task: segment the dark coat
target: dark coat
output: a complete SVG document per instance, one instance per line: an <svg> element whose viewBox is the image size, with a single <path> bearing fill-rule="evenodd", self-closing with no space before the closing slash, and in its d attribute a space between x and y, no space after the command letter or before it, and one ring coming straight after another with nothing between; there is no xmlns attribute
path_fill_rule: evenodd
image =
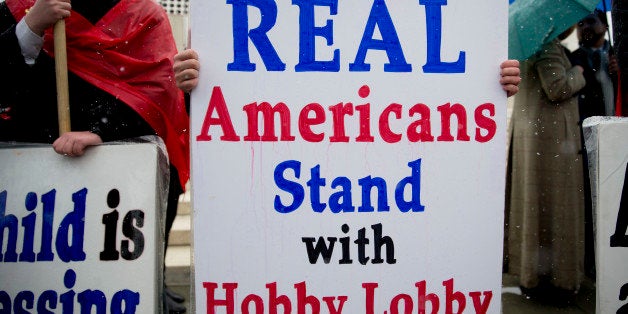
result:
<svg viewBox="0 0 628 314"><path fill-rule="evenodd" d="M581 121L592 116L603 116L607 115L605 111L603 89L601 84L596 77L595 67L590 53L586 49L580 48L571 54L570 59L572 64L582 66L584 70L583 74L585 78L586 84L584 88L580 91L578 95L580 115ZM617 87L617 74L611 74L609 78L613 86L613 92L612 103L615 104Z"/></svg>

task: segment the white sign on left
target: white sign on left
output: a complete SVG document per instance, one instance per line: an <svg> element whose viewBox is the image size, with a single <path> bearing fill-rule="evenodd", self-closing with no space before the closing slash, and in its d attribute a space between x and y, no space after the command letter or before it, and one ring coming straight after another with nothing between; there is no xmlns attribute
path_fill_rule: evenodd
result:
<svg viewBox="0 0 628 314"><path fill-rule="evenodd" d="M92 313L93 308L98 313L161 313L160 295L162 280L163 256L163 234L159 210L162 206L161 185L164 177L161 171L166 160L158 145L150 143L135 144L105 145L92 148L83 156L76 158L57 155L50 146L10 146L0 148L0 249L0 312L15 313L26 312L49 313Z"/></svg>

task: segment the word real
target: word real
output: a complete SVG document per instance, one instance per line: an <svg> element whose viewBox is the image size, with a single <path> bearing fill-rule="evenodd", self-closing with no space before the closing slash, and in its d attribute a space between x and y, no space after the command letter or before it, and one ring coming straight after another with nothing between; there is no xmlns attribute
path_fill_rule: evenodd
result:
<svg viewBox="0 0 628 314"><path fill-rule="evenodd" d="M306 281L293 284L294 290L293 294L280 294L277 287L277 282L272 282L265 285L267 291L265 296L253 293L247 295L237 291L238 283L222 283L220 290L216 282L203 282L206 300L206 314L216 314L220 307L227 313L257 314L270 313L295 313L302 314L307 313L318 314L322 313L337 314L343 313L345 306L354 300L345 295L320 297L308 294ZM466 294L454 289L454 278L442 282L443 290L440 295L435 292L428 292L426 280L415 282L413 294L405 293L399 293L388 301L377 295L378 283L369 282L361 284L364 291L363 299L357 301L363 303L364 314L375 314L382 302L387 302L384 306L388 306L388 310L381 312L393 314L406 313L438 313L440 308L444 308L444 313L465 313L465 308L470 313L487 313L493 296L493 291L471 291ZM236 304L236 300L242 300L240 304ZM221 297L216 296L219 289L219 293Z"/></svg>
<svg viewBox="0 0 628 314"><path fill-rule="evenodd" d="M275 26L279 12L276 1L234 0L227 0L227 4L232 5L233 51L233 61L227 65L227 71L242 71L251 72L256 70L256 64L250 61L249 50L249 40L257 50L265 66L268 71L285 71L286 66L267 34ZM293 69L297 72L338 72L340 68L340 49L333 49L331 60L316 60L317 53L315 48L317 40L326 42L328 47L334 44L334 20L327 19L324 26L315 26L317 20L316 13L327 9L332 17L338 14L338 0L317 1L305 0L293 0L293 4L299 7L298 27L299 31L299 60ZM403 50L385 0L374 0L362 36L354 61L347 66L350 72L370 71L370 64L365 62L368 50L380 50L386 53L389 63L384 64L384 72L412 72L412 65L406 62ZM418 5L424 6L425 11L427 60L422 68L425 73L465 73L465 52L460 50L457 60L452 62L441 61L442 19L442 7L447 5L447 1L439 0L419 0ZM250 6L259 9L261 20L257 28L249 29L249 20ZM373 38L378 28L381 38Z"/></svg>
<svg viewBox="0 0 628 314"><path fill-rule="evenodd" d="M72 194L73 210L67 213L61 220L55 230L54 225L56 190L53 189L41 196L41 212L39 216L35 209L39 205L37 193L31 192L27 193L24 203L27 214L21 218L21 230L18 226L18 218L13 214L6 215L7 190L0 192L0 262L49 262L55 260L55 252L60 260L67 263L72 262L85 261L86 255L84 246L86 202L88 190L84 188ZM138 209L128 211L121 223L122 234L127 238L119 242L120 250L117 249L117 240L119 213L115 208L119 203L119 190L113 189L108 194L107 204L113 211L102 216L102 223L106 226L103 237L104 248L100 255L100 260L117 260L121 257L126 260L135 260L142 255L144 248L144 236L141 230L144 224L144 212ZM39 250L35 252L34 244L37 233L41 240ZM17 251L18 235L22 238L22 247L19 255ZM42 221L40 231L35 228L38 215ZM5 233L8 237L5 244ZM3 253L2 247L7 247ZM55 240L53 247L53 236Z"/></svg>
<svg viewBox="0 0 628 314"><path fill-rule="evenodd" d="M297 118L298 134L303 141L316 143L324 141L327 136L331 143L347 143L351 141L368 143L377 140L373 135L371 121L377 121L377 134L385 143L399 143L404 137L410 142L451 142L455 141L468 142L472 140L481 143L489 142L496 134L497 125L494 119L495 113L495 104L485 103L477 106L471 115L463 105L456 103L446 103L437 107L440 129L440 133L436 138L432 133L432 109L425 104L419 103L406 107L397 103L391 103L383 108L378 114L372 113L371 103L355 105L350 102L340 102L328 107L329 114L320 103L310 103L301 108ZM277 103L273 105L265 101L249 103L241 108L247 115L247 134L241 137L234 128L229 110L234 105L227 105L221 87L214 86L201 128L195 140L200 142L213 140L209 130L213 126L220 127L222 134L219 141L234 142L242 141L261 142L292 142L296 140L292 130L292 111L296 104ZM418 116L417 120L409 121L405 130L392 128L393 123ZM357 93L362 100L370 95L370 87L364 84ZM275 115L278 115L280 135L276 136ZM326 123L331 125L331 130L320 131ZM259 121L263 121L263 131L260 136ZM358 134L352 140L347 134L347 128L350 134ZM470 123L474 124L471 136L468 129ZM454 136L452 132L452 125L456 127Z"/></svg>

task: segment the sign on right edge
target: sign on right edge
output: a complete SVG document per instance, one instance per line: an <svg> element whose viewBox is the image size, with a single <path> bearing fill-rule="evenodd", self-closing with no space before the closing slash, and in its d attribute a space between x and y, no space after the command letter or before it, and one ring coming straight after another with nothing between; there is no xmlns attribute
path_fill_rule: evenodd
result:
<svg viewBox="0 0 628 314"><path fill-rule="evenodd" d="M596 282L596 313L628 313L628 272L626 266L628 259L628 237L626 233L628 224L628 119L624 118L594 117L585 120L584 124L589 161L589 165L592 181L592 195L594 200L595 241L597 277Z"/></svg>

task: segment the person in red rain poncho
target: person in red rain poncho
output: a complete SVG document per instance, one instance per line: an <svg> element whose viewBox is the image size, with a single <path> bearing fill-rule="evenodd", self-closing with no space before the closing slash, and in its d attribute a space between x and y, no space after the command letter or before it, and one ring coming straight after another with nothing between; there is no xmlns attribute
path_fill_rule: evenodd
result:
<svg viewBox="0 0 628 314"><path fill-rule="evenodd" d="M185 109L183 93L176 87L172 66L176 48L166 13L160 5L151 0L79 0L71 2L67 0L7 0L0 4L0 107L0 141L51 143L56 152L70 156L81 156L90 145L148 135L157 135L165 142L171 165L166 228L166 239L175 216L178 199L189 176L189 118ZM57 117L57 107L52 26L60 19L65 19L66 27L69 93L71 113L72 131L59 135Z"/></svg>

